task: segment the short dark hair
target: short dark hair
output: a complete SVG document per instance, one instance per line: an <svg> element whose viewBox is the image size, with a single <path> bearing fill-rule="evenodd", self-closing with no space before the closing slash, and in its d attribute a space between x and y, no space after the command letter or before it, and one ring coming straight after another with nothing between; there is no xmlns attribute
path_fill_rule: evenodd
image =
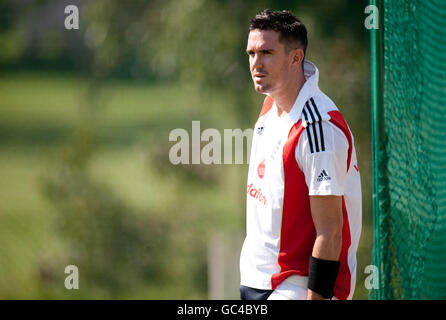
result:
<svg viewBox="0 0 446 320"><path fill-rule="evenodd" d="M277 11L271 11L270 9L266 9L261 12L251 19L250 23L249 32L255 29L264 30L272 30L279 33L279 41L285 44L287 51L294 48L293 45L298 41L305 54L308 42L307 37L307 30L304 24L291 12L287 10Z"/></svg>

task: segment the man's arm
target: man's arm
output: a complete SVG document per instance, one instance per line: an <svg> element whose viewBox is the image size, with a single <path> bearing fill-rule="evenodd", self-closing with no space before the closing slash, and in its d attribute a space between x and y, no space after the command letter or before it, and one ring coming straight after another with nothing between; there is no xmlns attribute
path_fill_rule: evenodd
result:
<svg viewBox="0 0 446 320"><path fill-rule="evenodd" d="M310 204L313 221L316 229L316 238L312 253L312 257L320 259L334 261L339 261L342 244L343 210L342 212L342 196L310 196ZM308 288L307 299L316 300L325 299L321 295Z"/></svg>

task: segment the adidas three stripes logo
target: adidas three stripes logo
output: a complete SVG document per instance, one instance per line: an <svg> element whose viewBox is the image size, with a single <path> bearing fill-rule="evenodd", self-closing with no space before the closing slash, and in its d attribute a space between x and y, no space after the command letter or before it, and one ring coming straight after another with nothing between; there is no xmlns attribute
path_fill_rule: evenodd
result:
<svg viewBox="0 0 446 320"><path fill-rule="evenodd" d="M323 133L322 122L322 118L314 101L311 97L305 104L305 106L302 112L304 116L305 120L309 125L306 129L311 153L325 151L324 137ZM311 117L311 123L308 122Z"/></svg>

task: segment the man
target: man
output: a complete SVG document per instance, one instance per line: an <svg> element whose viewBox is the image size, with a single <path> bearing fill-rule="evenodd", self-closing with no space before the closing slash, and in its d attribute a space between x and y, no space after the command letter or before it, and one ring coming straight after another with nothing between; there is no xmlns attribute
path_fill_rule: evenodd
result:
<svg viewBox="0 0 446 320"><path fill-rule="evenodd" d="M255 126L251 152L247 191L247 235L243 245L240 262L241 278L241 299L351 299L355 288L356 268L356 255L361 229L361 185L353 138L349 128L335 105L318 87L318 70L314 64L304 60L307 44L307 32L305 26L290 11L275 11L265 10L251 19L247 47L251 74L256 92L267 95Z"/></svg>

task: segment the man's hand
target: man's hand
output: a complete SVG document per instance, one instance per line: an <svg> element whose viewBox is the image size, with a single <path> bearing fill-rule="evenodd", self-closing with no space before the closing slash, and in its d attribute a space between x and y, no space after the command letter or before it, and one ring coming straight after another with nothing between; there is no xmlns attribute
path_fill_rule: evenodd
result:
<svg viewBox="0 0 446 320"><path fill-rule="evenodd" d="M324 298L324 297L317 293L309 289L308 288L307 296L306 300L328 300Z"/></svg>
<svg viewBox="0 0 446 320"><path fill-rule="evenodd" d="M310 196L310 204L313 221L316 229L316 238L313 249L312 256L316 258L327 260L338 261L342 246L343 211L342 210L342 196ZM323 300L325 298L309 289L308 290L307 299L316 300Z"/></svg>

